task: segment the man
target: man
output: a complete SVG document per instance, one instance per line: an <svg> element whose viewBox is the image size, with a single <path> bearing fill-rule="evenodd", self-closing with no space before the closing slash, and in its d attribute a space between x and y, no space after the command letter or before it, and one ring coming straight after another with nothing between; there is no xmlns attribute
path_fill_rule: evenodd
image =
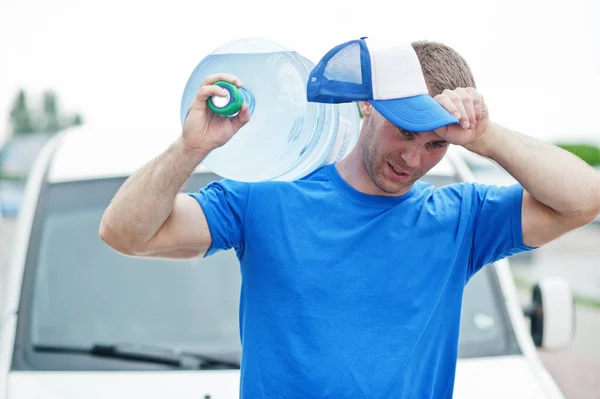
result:
<svg viewBox="0 0 600 399"><path fill-rule="evenodd" d="M463 289L468 280L485 265L515 253L535 248L593 220L600 211L600 180L596 172L578 158L554 146L527 137L492 122L466 62L448 46L424 42L383 46L364 38L336 46L319 63L308 78L308 101L335 102L359 101L364 118L358 145L338 164L327 165L294 182L245 183L228 180L212 183L197 193L178 193L194 169L212 150L223 145L250 120L246 106L235 119L224 119L208 111L207 98L226 94L212 83L223 79L242 87L238 77L222 74L207 77L185 121L181 137L124 183L105 212L100 229L101 238L116 250L128 255L182 258L208 255L234 247L240 260L242 278L240 328L242 342L241 397L248 398L439 398L452 397ZM435 189L419 179L441 160L450 145L458 145L496 161L521 183L504 188L465 183Z"/></svg>

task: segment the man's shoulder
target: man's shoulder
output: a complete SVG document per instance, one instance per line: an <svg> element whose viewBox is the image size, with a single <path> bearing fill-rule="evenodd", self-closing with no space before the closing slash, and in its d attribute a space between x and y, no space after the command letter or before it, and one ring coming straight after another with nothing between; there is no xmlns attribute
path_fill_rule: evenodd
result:
<svg viewBox="0 0 600 399"><path fill-rule="evenodd" d="M497 186L485 184L475 181L464 180L440 186L434 187L432 191L440 195L470 195L479 192L486 191Z"/></svg>
<svg viewBox="0 0 600 399"><path fill-rule="evenodd" d="M468 204L472 206L479 206L486 202L490 203L502 201L512 201L514 198L522 193L522 186L518 184L506 185L499 185L483 183L475 181L461 181L432 189L432 198L447 204L452 203L456 204L460 203L464 204Z"/></svg>
<svg viewBox="0 0 600 399"><path fill-rule="evenodd" d="M225 178L213 181L206 185L202 190L222 190L230 192L249 194L249 193L256 194L266 193L285 192L309 190L316 187L321 183L328 181L327 173L324 167L320 167L315 170L302 177L292 180L275 180L255 181L242 181Z"/></svg>
<svg viewBox="0 0 600 399"><path fill-rule="evenodd" d="M484 194L488 187L479 183L470 181L460 181L440 186L435 186L428 184L423 192L427 192L427 200L441 206L451 206L449 207L461 206L461 204L471 204L479 199Z"/></svg>
<svg viewBox="0 0 600 399"><path fill-rule="evenodd" d="M291 180L272 180L249 183L250 189L254 191L271 190L298 190L309 189L327 181L328 183L329 179L325 166L321 166L302 177Z"/></svg>
<svg viewBox="0 0 600 399"><path fill-rule="evenodd" d="M456 182L439 186L436 186L430 183L423 183L428 189L432 196L440 198L461 198L473 191L474 187L474 183L466 181L459 181L461 182Z"/></svg>

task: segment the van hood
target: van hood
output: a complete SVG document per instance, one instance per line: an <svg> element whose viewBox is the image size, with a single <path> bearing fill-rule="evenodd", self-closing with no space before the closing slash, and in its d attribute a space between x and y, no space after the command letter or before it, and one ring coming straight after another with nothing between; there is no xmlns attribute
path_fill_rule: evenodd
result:
<svg viewBox="0 0 600 399"><path fill-rule="evenodd" d="M562 394L543 366L536 367L533 363L529 363L524 356L511 356L505 357L466 359L460 360L458 364L455 382L454 397L458 398L515 399L550 399L565 399Z"/></svg>
<svg viewBox="0 0 600 399"><path fill-rule="evenodd" d="M116 399L138 397L146 399L162 398L195 399L239 399L239 370L225 370L223 371L171 371L149 372L13 372L9 375L7 399ZM525 399L533 399L562 398L551 380L546 381L541 378L539 373L534 373L524 357L506 357L502 358L472 359L459 361L456 378L454 398L491 399L498 398Z"/></svg>
<svg viewBox="0 0 600 399"><path fill-rule="evenodd" d="M224 399L239 398L239 370L197 371L172 371L152 371L134 372L126 371L104 372L51 372L45 371L23 372L14 372L9 375L8 382L8 399L126 399L134 398L155 399L162 398L195 399Z"/></svg>

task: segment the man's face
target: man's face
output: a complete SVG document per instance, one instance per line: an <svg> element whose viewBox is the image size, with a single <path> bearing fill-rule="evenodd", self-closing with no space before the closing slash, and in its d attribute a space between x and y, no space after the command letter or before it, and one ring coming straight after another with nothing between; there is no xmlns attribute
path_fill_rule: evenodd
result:
<svg viewBox="0 0 600 399"><path fill-rule="evenodd" d="M446 152L449 144L432 131L428 132L414 133L401 130L386 119L367 103L363 103L360 108L364 116L362 132L359 141L362 152L364 164L369 175L376 188L376 192L381 195L402 195L409 191L415 181L422 177L442 159Z"/></svg>

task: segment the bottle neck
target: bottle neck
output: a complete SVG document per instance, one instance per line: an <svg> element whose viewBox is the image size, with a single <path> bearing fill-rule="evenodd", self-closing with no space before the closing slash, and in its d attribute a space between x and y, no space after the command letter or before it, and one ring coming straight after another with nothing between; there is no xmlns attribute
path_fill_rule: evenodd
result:
<svg viewBox="0 0 600 399"><path fill-rule="evenodd" d="M239 112L243 104L248 104L250 114L253 114L255 102L254 95L245 88L240 88L226 81L219 81L214 84L226 90L227 94L224 96L213 96L208 99L208 106L213 112L226 117L235 117Z"/></svg>

